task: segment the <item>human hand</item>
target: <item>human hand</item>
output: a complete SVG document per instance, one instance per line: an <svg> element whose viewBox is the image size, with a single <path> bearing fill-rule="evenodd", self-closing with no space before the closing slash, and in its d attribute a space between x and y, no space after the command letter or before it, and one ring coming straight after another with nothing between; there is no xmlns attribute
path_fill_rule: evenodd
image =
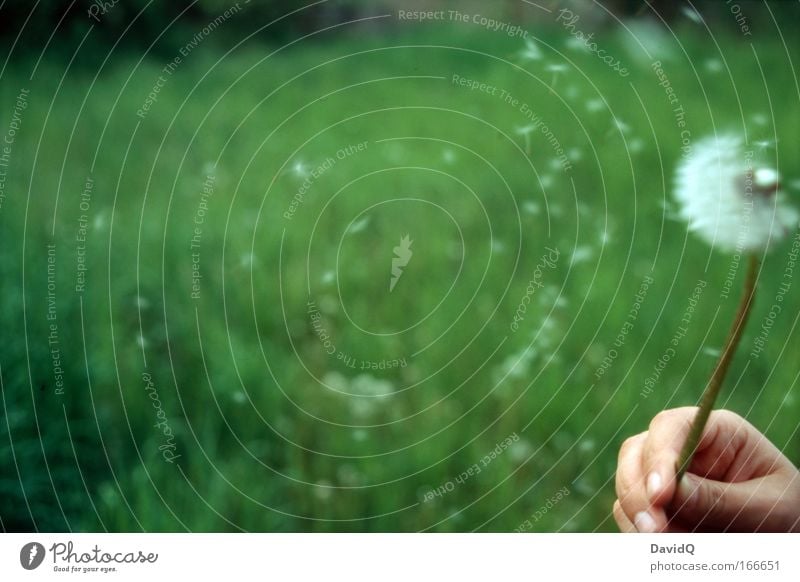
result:
<svg viewBox="0 0 800 582"><path fill-rule="evenodd" d="M735 413L725 410L712 412L690 466L676 490L676 464L696 411L695 406L662 411L652 420L648 431L627 439L620 449L616 479L617 498L613 507L613 516L622 532L748 531L772 531L779 532L800 531L800 473L788 459L753 426Z"/></svg>

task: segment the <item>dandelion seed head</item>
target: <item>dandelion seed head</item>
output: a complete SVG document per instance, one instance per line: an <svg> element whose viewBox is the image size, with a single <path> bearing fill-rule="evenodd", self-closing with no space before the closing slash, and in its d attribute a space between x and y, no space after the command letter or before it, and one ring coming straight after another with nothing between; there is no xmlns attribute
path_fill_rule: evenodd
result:
<svg viewBox="0 0 800 582"><path fill-rule="evenodd" d="M731 134L703 139L695 144L691 154L682 160L677 169L674 195L680 206L680 215L701 239L725 252L764 251L771 240L780 240L795 228L800 216L796 210L786 203L779 187L779 177L776 171L758 161L757 157L746 151L742 139Z"/></svg>

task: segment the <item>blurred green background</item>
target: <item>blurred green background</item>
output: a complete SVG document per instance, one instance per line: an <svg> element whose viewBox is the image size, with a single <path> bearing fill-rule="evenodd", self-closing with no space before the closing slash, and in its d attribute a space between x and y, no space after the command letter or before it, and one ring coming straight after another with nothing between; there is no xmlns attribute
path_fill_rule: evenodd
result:
<svg viewBox="0 0 800 582"><path fill-rule="evenodd" d="M193 3L125 2L89 19L92 3L4 2L1 7L0 132L7 138L0 210L0 381L0 525L4 531L612 531L613 478L619 444L662 409L695 403L713 366L737 300L720 298L732 258L709 250L677 221L669 190L684 138L652 63L659 60L683 108L691 142L718 131L746 134L763 163L780 168L787 191L797 200L800 116L797 71L800 48L787 24L798 17L796 4L740 2L753 34L746 35L725 3L697 3L699 15L679 3L540 3L324 2L305 8L295 3L202 1ZM798 294L793 287L759 357L748 355L782 278L791 244L784 242L764 262L760 295L720 404L747 417L798 463ZM676 331L698 279L708 282L689 330L650 394L642 387ZM628 69L623 78L578 42L556 18L564 6L580 17L574 24ZM469 15L469 22L402 20L397 11L441 6ZM391 293L392 261L403 235L412 238L411 257ZM473 22L476 14L521 27L530 40ZM613 344L637 301L642 305L624 342ZM471 91L453 76L487 84ZM525 114L529 109L553 132L546 133ZM653 277L643 302L636 298L646 277Z"/></svg>

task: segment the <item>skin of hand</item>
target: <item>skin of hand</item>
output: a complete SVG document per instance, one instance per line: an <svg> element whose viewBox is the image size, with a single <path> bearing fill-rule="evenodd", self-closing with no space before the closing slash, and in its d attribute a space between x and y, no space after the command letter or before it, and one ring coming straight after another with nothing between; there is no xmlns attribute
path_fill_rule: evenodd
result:
<svg viewBox="0 0 800 582"><path fill-rule="evenodd" d="M716 532L729 531L752 532L760 531L781 532L800 532L800 472L771 442L747 421L731 411L721 410L712 412L688 471L676 489L676 463L697 409L693 406L662 411L651 422L648 431L626 439L620 450L616 478L617 499L613 506L613 516L622 532L682 532L693 531Z"/></svg>

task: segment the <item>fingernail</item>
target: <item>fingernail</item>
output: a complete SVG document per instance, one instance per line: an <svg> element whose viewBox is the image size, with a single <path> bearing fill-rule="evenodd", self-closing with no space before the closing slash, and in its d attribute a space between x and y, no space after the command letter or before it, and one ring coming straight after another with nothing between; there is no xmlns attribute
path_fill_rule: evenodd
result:
<svg viewBox="0 0 800 582"><path fill-rule="evenodd" d="M695 500L700 484L694 477L687 473L682 478L678 486L679 491L679 495L684 501L684 505L691 503Z"/></svg>
<svg viewBox="0 0 800 582"><path fill-rule="evenodd" d="M643 511L638 513L637 513L634 519L634 524L639 533L652 533L656 531L656 523L647 511Z"/></svg>
<svg viewBox="0 0 800 582"><path fill-rule="evenodd" d="M648 475L646 486L646 489L648 496L651 500L656 497L661 490L662 486L662 478L658 472L653 472Z"/></svg>

